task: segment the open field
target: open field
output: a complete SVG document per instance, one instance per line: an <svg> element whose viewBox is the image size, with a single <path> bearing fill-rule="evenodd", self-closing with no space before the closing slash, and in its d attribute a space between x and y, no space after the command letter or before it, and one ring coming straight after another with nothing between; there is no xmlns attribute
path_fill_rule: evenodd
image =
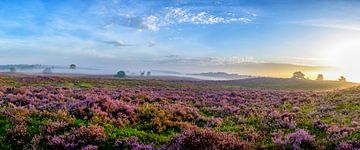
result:
<svg viewBox="0 0 360 150"><path fill-rule="evenodd" d="M360 149L360 87L353 83L326 81L322 82L264 78L232 81L199 81L176 79L116 79L105 77L34 76L24 75L1 75L0 80L0 149L149 149L300 149Z"/></svg>

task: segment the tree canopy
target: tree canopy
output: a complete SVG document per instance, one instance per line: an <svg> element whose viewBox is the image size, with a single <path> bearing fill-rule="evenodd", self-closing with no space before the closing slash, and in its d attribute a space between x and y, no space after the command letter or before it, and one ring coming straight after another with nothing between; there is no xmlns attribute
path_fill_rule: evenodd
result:
<svg viewBox="0 0 360 150"><path fill-rule="evenodd" d="M292 78L293 79L298 79L305 80L305 74L300 71L296 71L298 72L294 72Z"/></svg>

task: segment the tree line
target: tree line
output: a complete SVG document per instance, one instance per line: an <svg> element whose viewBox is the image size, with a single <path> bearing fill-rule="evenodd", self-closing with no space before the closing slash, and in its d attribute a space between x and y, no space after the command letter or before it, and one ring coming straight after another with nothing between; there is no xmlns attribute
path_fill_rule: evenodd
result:
<svg viewBox="0 0 360 150"><path fill-rule="evenodd" d="M307 78L305 78L305 74L300 71L295 71L297 72L294 72L291 78L293 79L304 80L310 80ZM322 74L318 74L317 78L314 80L319 81L323 81L324 79L324 75ZM347 80L344 76L340 76L338 79L338 81L342 82L346 82Z"/></svg>

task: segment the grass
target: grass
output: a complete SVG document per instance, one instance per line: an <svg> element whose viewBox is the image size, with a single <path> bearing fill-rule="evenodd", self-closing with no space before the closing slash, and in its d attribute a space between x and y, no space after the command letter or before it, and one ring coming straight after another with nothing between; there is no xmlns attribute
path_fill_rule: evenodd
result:
<svg viewBox="0 0 360 150"><path fill-rule="evenodd" d="M92 88L93 86L93 85L89 83L85 83L71 82L68 82L60 84L60 86L65 87L80 89L85 88L85 89L88 88Z"/></svg>
<svg viewBox="0 0 360 150"><path fill-rule="evenodd" d="M103 126L110 140L113 139L126 139L130 137L136 137L138 138L138 142L142 144L153 144L156 146L160 146L168 142L176 133L172 132L168 133L158 134L152 132L140 130L135 128L127 127L119 127L112 124L106 124Z"/></svg>
<svg viewBox="0 0 360 150"><path fill-rule="evenodd" d="M342 89L352 87L358 85L357 83L346 82L330 81L323 81L305 80L301 80L282 78L253 78L255 79L250 79L231 81L227 81L219 82L217 83L221 85L225 88L242 88L263 89L285 90L311 90L309 91L316 90L327 90Z"/></svg>
<svg viewBox="0 0 360 150"><path fill-rule="evenodd" d="M289 90L317 90L321 91L326 90L341 89L351 87L359 84L349 82L327 81L299 80L290 79L282 78L258 78L241 80L225 81L193 81L183 80L173 81L157 79L158 80L152 79L145 80L137 79L120 79L98 78L93 78L89 77L85 78L75 77L64 77L57 81L60 78L55 77L49 78L44 77L39 81L22 81L22 79L27 79L30 77L18 77L6 76L2 75L0 78L0 84L3 86L46 86L51 85L63 87L78 88L108 88L131 87L153 87L182 88L187 88L202 89L206 88L221 89L247 88L256 89ZM52 81L54 78L56 81Z"/></svg>

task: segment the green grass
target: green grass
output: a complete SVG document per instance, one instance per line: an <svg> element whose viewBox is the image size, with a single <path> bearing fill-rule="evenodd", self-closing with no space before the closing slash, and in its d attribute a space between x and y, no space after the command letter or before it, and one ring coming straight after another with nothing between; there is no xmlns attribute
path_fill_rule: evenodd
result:
<svg viewBox="0 0 360 150"><path fill-rule="evenodd" d="M128 127L119 127L115 125L111 124L106 124L103 126L110 140L115 139L119 139L124 140L130 137L136 137L138 138L138 142L142 144L153 144L156 146L160 146L167 143L171 138L172 137L176 135L178 133L173 132L169 132L161 134L157 134L150 131L145 131L134 128Z"/></svg>
<svg viewBox="0 0 360 150"><path fill-rule="evenodd" d="M92 88L93 86L92 84L88 83L78 83L74 82L76 83L70 82L66 82L61 84L60 85L60 86L72 88L82 88L80 89L85 88L85 89L88 88Z"/></svg>

